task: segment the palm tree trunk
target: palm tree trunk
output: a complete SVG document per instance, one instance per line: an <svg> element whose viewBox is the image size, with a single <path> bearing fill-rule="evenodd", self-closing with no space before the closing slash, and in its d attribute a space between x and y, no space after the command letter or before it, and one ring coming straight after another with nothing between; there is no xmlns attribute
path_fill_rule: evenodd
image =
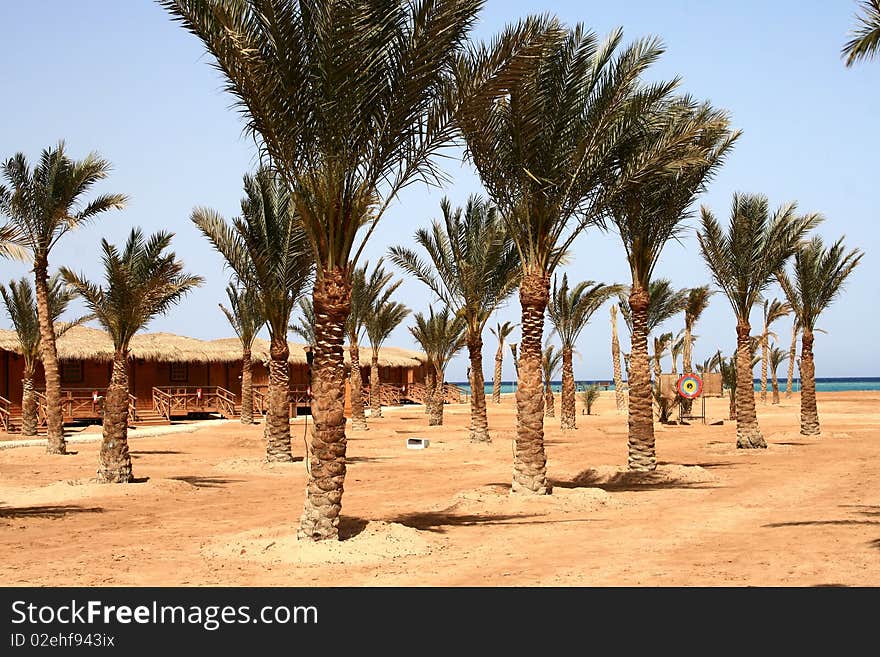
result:
<svg viewBox="0 0 880 657"><path fill-rule="evenodd" d="M756 415L754 381L752 369L752 358L749 334L751 328L749 324L741 321L737 326L737 393L736 398L737 448L766 448L767 444L760 430Z"/></svg>
<svg viewBox="0 0 880 657"><path fill-rule="evenodd" d="M692 330L690 325L686 323L682 354L682 375L693 373L692 352ZM681 399L681 407L684 415L689 415L692 411L693 399Z"/></svg>
<svg viewBox="0 0 880 657"><path fill-rule="evenodd" d="M443 423L443 418L445 399L445 387L444 385L445 373L441 371L436 371L434 380L433 393L430 398L429 413L429 426L441 426Z"/></svg>
<svg viewBox="0 0 880 657"><path fill-rule="evenodd" d="M250 348L243 348L242 357L241 408L240 420L242 424L249 425L254 423L253 416L253 395L252 372L252 356Z"/></svg>
<svg viewBox="0 0 880 657"><path fill-rule="evenodd" d="M289 387L289 368L288 364L289 350L285 334L271 336L270 351L268 401L268 409L266 417L267 461L274 462L289 462L293 460L291 449Z"/></svg>
<svg viewBox="0 0 880 657"><path fill-rule="evenodd" d="M779 384L775 369L772 374L772 404L777 405L780 403Z"/></svg>
<svg viewBox="0 0 880 657"><path fill-rule="evenodd" d="M27 370L26 368L22 381L22 421L21 432L22 436L33 436L37 434L38 417L36 400L34 395L33 376L33 369Z"/></svg>
<svg viewBox="0 0 880 657"><path fill-rule="evenodd" d="M643 287L633 284L629 299L633 325L631 354L629 361L629 415L628 468L634 471L652 471L656 469L656 460L653 418L653 400L647 339L647 313L649 301L649 293Z"/></svg>
<svg viewBox="0 0 880 657"><path fill-rule="evenodd" d="M488 427L482 357L482 348L483 344L480 335L478 334L468 341L468 347L471 370L471 421L470 442L491 443Z"/></svg>
<svg viewBox="0 0 880 657"><path fill-rule="evenodd" d="M796 356L797 334L797 325L795 321L792 328L792 337L789 355L789 361L786 391L786 398L788 399L792 397L793 378Z"/></svg>
<svg viewBox="0 0 880 657"><path fill-rule="evenodd" d="M544 417L555 417L555 400L550 381L544 383Z"/></svg>
<svg viewBox="0 0 880 657"><path fill-rule="evenodd" d="M564 430L572 430L576 429L576 411L575 382L573 372L573 351L571 347L563 347L562 352L562 378L560 427Z"/></svg>
<svg viewBox="0 0 880 657"><path fill-rule="evenodd" d="M528 271L523 276L520 287L521 319L521 339L518 363L518 385L516 394L517 410L517 434L515 444L514 467L512 492L543 495L551 492L546 476L546 457L544 447L543 414L544 400L542 386L542 347L544 315L549 298L549 275L539 271Z"/></svg>
<svg viewBox="0 0 880 657"><path fill-rule="evenodd" d="M346 470L346 446L344 406L344 365L343 348L345 324L351 309L351 281L349 272L337 268L332 270L321 269L313 287L313 305L316 319L315 332L317 340L313 368L313 397L312 411L314 419L310 448L310 471L306 499L298 533L300 539L322 540L338 539L338 527Z"/></svg>
<svg viewBox="0 0 880 657"><path fill-rule="evenodd" d="M815 368L813 352L814 335L810 329L805 327L802 333L802 342L800 368L801 378L801 423L800 434L810 436L821 434L817 408L815 382Z"/></svg>
<svg viewBox="0 0 880 657"><path fill-rule="evenodd" d="M616 407L618 411L622 411L626 409L626 398L623 389L622 373L620 359L621 361L620 349L616 322L617 316L617 307L612 304L611 309L612 339L612 348L613 372L615 393Z"/></svg>
<svg viewBox="0 0 880 657"><path fill-rule="evenodd" d="M48 264L45 258L35 261L35 288L37 300L37 311L40 330L41 360L43 364L46 388L47 420L48 433L47 440L47 454L66 454L66 443L63 432L60 383L55 335L48 309Z"/></svg>
<svg viewBox="0 0 880 657"><path fill-rule="evenodd" d="M127 352L117 351L114 355L111 379L108 387L104 404L103 427L103 436L99 456L99 466L97 472L97 483L129 483L133 480L131 459L127 439L129 392L127 365Z"/></svg>
<svg viewBox="0 0 880 657"><path fill-rule="evenodd" d="M352 423L351 427L353 431L365 431L369 429L365 416L362 383L362 377L359 358L359 346L355 340L351 340L349 349L351 366L350 367L351 413L351 417ZM378 390L373 390L371 386L371 396L380 394Z"/></svg>
<svg viewBox="0 0 880 657"><path fill-rule="evenodd" d="M729 415L728 419L732 421L736 420L736 389L729 389Z"/></svg>
<svg viewBox="0 0 880 657"><path fill-rule="evenodd" d="M761 374L761 380L760 384L761 388L761 399L762 403L766 403L767 399L768 361L768 355L769 339L767 333L769 327L765 327L765 331L762 339Z"/></svg>
<svg viewBox="0 0 880 657"><path fill-rule="evenodd" d="M433 365L430 362L426 364L425 381L425 391L424 410L426 414L430 415L436 387L437 386L436 377L436 373Z"/></svg>
<svg viewBox="0 0 880 657"><path fill-rule="evenodd" d="M378 354L378 346L373 346L372 350L370 372L370 387L371 393L370 397L371 417L382 417L381 390L381 384L379 371Z"/></svg>
<svg viewBox="0 0 880 657"><path fill-rule="evenodd" d="M493 388L492 397L493 403L501 403L501 383L502 375L503 353L503 342L499 342L499 346L496 352L495 359L495 365L493 381Z"/></svg>

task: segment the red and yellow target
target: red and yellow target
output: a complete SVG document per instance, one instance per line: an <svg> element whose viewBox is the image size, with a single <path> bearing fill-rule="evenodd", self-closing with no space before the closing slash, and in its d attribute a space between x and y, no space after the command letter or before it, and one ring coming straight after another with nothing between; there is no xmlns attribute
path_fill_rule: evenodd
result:
<svg viewBox="0 0 880 657"><path fill-rule="evenodd" d="M679 394L686 399L693 399L697 397L701 394L703 386L702 379L696 374L688 373L681 376L677 381L676 388Z"/></svg>

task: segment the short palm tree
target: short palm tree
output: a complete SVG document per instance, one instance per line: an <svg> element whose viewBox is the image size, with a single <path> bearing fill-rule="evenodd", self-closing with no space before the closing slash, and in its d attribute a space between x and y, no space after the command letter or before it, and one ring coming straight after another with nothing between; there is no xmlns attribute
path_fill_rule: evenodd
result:
<svg viewBox="0 0 880 657"><path fill-rule="evenodd" d="M225 260L225 264L233 271L237 284L253 291L258 300L260 312L266 320L270 338L268 409L266 418L267 456L268 461L292 462L289 416L289 351L287 331L292 311L311 279L313 261L302 226L285 182L268 168L262 168L254 175L244 175L244 197L241 202L241 215L228 222L215 211L202 207L194 209L191 219Z"/></svg>
<svg viewBox="0 0 880 657"><path fill-rule="evenodd" d="M863 15L857 16L858 23L856 27L851 33L852 37L845 45L842 52L847 67L852 66L856 61L872 58L880 48L880 0L865 0L860 3Z"/></svg>
<svg viewBox="0 0 880 657"><path fill-rule="evenodd" d="M476 20L482 0L421 3L362 0L230 0L207 3L202 0L161 0L161 4L189 31L198 37L212 56L251 133L288 182L317 267L313 291L317 341L312 372L315 417L310 448L310 472L298 536L312 540L338 539L338 526L345 476L344 356L345 323L350 310L351 276L363 249L388 206L405 186L418 181L437 182L441 176L434 156L455 137L451 71Z"/></svg>
<svg viewBox="0 0 880 657"><path fill-rule="evenodd" d="M797 339L800 332L800 327L796 317L792 324L792 334L789 352L789 358L786 387L786 398L790 400L793 390L793 382L795 365L797 358Z"/></svg>
<svg viewBox="0 0 880 657"><path fill-rule="evenodd" d="M815 391L815 369L813 353L814 332L818 318L840 295L847 279L861 260L863 253L858 249L846 251L842 237L827 248L819 236L815 236L796 251L793 266L793 274L791 278L780 268L778 272L778 279L791 305L798 324L801 328L801 354L800 363L801 385L801 435L820 435L820 430Z"/></svg>
<svg viewBox="0 0 880 657"><path fill-rule="evenodd" d="M467 343L471 376L471 415L470 438L471 442L489 442L482 355L483 332L491 314L515 291L521 273L518 253L504 222L490 202L476 195L470 195L464 209L453 209L448 199L444 198L440 205L444 221L433 221L430 231L423 228L416 231L414 240L427 254L429 262L423 261L414 250L404 247L391 247L391 259L406 272L424 283L442 303L464 318L467 326Z"/></svg>
<svg viewBox="0 0 880 657"><path fill-rule="evenodd" d="M497 323L495 328L490 327L490 331L497 340L498 344L495 356L495 362L492 397L493 403L501 403L501 397L502 376L503 354L505 341L515 329L517 325L506 320L503 324Z"/></svg>
<svg viewBox="0 0 880 657"><path fill-rule="evenodd" d="M379 369L379 353L382 346L396 327L400 325L410 311L404 304L390 300L381 294L366 317L365 324L372 351L371 358L370 378L371 398L371 417L382 417L381 402L381 385ZM396 288L398 284L393 284L391 292Z"/></svg>
<svg viewBox="0 0 880 657"><path fill-rule="evenodd" d="M346 331L349 344L351 367L350 371L351 407L352 430L368 430L365 415L359 349L368 321L376 306L386 303L402 282L391 283L392 275L383 268L381 258L368 276L369 262L355 269L352 276L351 310L346 323ZM379 401L379 390L373 387L371 381L371 403Z"/></svg>
<svg viewBox="0 0 880 657"><path fill-rule="evenodd" d="M624 159L640 163L640 153L660 150L679 163L670 170L622 186L611 205L611 219L623 243L632 277L628 300L631 329L631 345L629 395L629 469L637 471L650 471L656 468L651 387L647 351L650 332L648 314L653 272L667 243L683 234L695 198L701 193L725 159L740 133L731 129L728 115L706 103L699 105L687 97L672 99L653 111L643 130L634 133L623 149L634 151Z"/></svg>
<svg viewBox="0 0 880 657"><path fill-rule="evenodd" d="M41 355L41 335L37 309L33 287L28 278L24 277L18 281L12 280L7 287L0 284L0 292L9 316L17 335L23 360L22 397L22 420L21 433L25 436L32 436L37 434L38 412L35 396L33 380L37 363ZM68 330L91 318L87 316L68 322L59 323L59 319L77 294L65 285L59 274L51 276L48 282L48 303L49 313L56 337L60 337Z"/></svg>
<svg viewBox="0 0 880 657"><path fill-rule="evenodd" d="M569 288L568 275L564 274L560 286L555 279L548 306L548 313L555 334L559 336L561 343L562 369L561 409L560 416L561 428L565 430L576 430L576 410L575 381L573 371L573 355L575 343L595 312L610 298L620 293L624 286L608 285L591 281L583 281Z"/></svg>
<svg viewBox="0 0 880 657"><path fill-rule="evenodd" d="M252 357L251 353L254 341L266 322L258 293L252 288L241 288L230 283L226 289L229 307L219 304L219 306L241 342L242 351L241 398L241 407L240 420L242 424L253 424L253 394Z"/></svg>
<svg viewBox="0 0 880 657"><path fill-rule="evenodd" d="M112 373L105 400L103 420L103 433L97 476L98 483L127 483L133 480L132 467L127 440L129 396L128 363L129 347L132 337L155 317L164 314L191 290L203 283L203 278L185 272L183 264L173 252L165 251L171 244L172 233L159 232L146 239L140 229L135 228L131 232L122 250L102 239L101 245L104 274L103 285L95 283L63 266L60 271L65 280L82 298L86 306L110 336L114 346Z"/></svg>
<svg viewBox="0 0 880 657"><path fill-rule="evenodd" d="M465 103L458 117L469 155L485 188L507 223L521 257L522 277L519 290L522 317L517 398L518 423L512 489L514 493L549 494L543 438L543 404L541 370L544 316L549 299L551 277L572 243L585 228L602 222L614 191L664 170L672 163L664 150L641 151L621 165L621 150L644 125L644 117L671 95L677 82L642 84L642 75L663 51L657 39L645 39L621 48L622 30L615 30L603 41L581 24L566 30L552 19L530 19L547 38L544 45L498 85L501 97L481 95ZM475 47L473 56L455 72L466 99L483 83L479 71L498 54L498 48Z"/></svg>
<svg viewBox="0 0 880 657"><path fill-rule="evenodd" d="M772 344L769 354L769 362L771 375L772 391L772 404L779 404L780 400L779 389L779 385L777 375L777 371L779 367L789 354L786 351Z"/></svg>
<svg viewBox="0 0 880 657"><path fill-rule="evenodd" d="M2 164L2 174L9 186L0 184L0 214L6 215L8 223L0 229L0 235L6 235L9 244L24 249L33 263L35 290L41 338L41 358L45 374L48 430L47 451L53 454L66 454L66 442L63 434L60 381L55 336L48 306L49 256L54 246L70 231L89 222L110 209L123 209L127 199L123 194L99 194L86 203L83 198L100 181L109 176L110 164L93 152L81 160L73 160L66 155L64 142L60 142L56 147L43 150L38 164L31 168L24 154L18 153Z"/></svg>
<svg viewBox="0 0 880 657"><path fill-rule="evenodd" d="M408 329L427 356L426 369L426 405L428 409L430 427L443 424L443 407L445 399L445 369L451 359L465 346L466 334L466 321L445 307L437 313L430 305L427 317L421 313L414 313L414 325Z"/></svg>
<svg viewBox="0 0 880 657"><path fill-rule="evenodd" d="M770 216L767 196L736 194L733 198L729 224L726 233L708 207L702 207L702 226L697 235L702 255L715 281L729 301L737 321L737 395L737 448L766 448L766 442L760 430L756 416L752 359L750 313L775 275L793 254L808 231L815 227L822 220L819 214L796 215L796 204L791 203L780 207Z"/></svg>
<svg viewBox="0 0 880 657"><path fill-rule="evenodd" d="M581 399L584 406L584 412L586 415L590 415L595 401L599 398L600 394L599 385L593 384L581 391Z"/></svg>
<svg viewBox="0 0 880 657"><path fill-rule="evenodd" d="M542 355L541 368L542 374L544 399L545 417L555 417L555 399L552 387L552 381L559 372L562 361L562 352L556 348L554 344L547 344L544 349Z"/></svg>
<svg viewBox="0 0 880 657"><path fill-rule="evenodd" d="M792 309L789 303L774 299L770 301L765 298L763 306L763 329L760 336L761 356L761 372L760 387L761 401L766 403L767 397L767 369L769 362L770 338L778 339L775 333L771 330L772 324L780 319L789 315Z"/></svg>
<svg viewBox="0 0 880 657"><path fill-rule="evenodd" d="M613 374L615 393L616 407L618 412L626 410L626 396L623 389L623 382L621 364L621 356L617 325L618 304L612 304L610 308L612 335L611 349L613 365Z"/></svg>

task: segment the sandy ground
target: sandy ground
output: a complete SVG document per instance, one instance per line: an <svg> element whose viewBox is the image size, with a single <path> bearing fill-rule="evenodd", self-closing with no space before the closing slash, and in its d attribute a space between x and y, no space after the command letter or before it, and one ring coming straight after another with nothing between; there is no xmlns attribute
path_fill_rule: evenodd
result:
<svg viewBox="0 0 880 657"><path fill-rule="evenodd" d="M613 394L603 393L591 416L578 415L578 430L562 433L558 418L546 419L546 448L554 495L533 500L509 496L515 411L512 398L490 408L491 446L467 443L468 406L447 406L444 427L429 427L421 406L390 410L366 432L349 434L349 464L342 523L343 541L332 544L301 544L294 538L306 486L304 462L271 466L263 462L262 426L215 425L190 433L132 439L136 483L120 486L91 484L97 457L97 443L73 444L74 456L49 457L41 446L0 450L0 585L281 585L445 585L646 585L880 585L880 393L819 393L823 436L818 439L798 435L798 396L777 406L758 404L760 422L770 447L760 451L735 450L735 425L657 426L658 473L644 480L626 474L626 418L613 411ZM710 420L726 417L727 399L708 400ZM404 449L407 436L429 437L431 447L421 451ZM304 455L302 419L292 426L294 453Z"/></svg>

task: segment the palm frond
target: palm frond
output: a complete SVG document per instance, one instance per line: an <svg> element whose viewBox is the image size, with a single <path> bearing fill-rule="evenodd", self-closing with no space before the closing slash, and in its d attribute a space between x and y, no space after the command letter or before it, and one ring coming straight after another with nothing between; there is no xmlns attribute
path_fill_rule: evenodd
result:
<svg viewBox="0 0 880 657"><path fill-rule="evenodd" d="M843 46L842 53L847 67L851 67L855 62L873 57L880 48L880 0L865 0L859 4L863 14L857 16L857 24L851 32L851 39Z"/></svg>

